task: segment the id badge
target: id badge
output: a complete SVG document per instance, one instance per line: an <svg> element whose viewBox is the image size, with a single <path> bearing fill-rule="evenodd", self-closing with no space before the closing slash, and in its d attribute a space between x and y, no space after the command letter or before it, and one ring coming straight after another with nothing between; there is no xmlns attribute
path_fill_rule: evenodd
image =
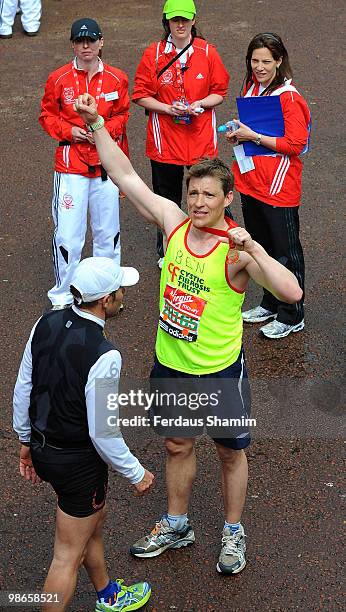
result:
<svg viewBox="0 0 346 612"><path fill-rule="evenodd" d="M106 102L108 102L119 99L119 96L118 91L116 91L112 92L106 93L104 97Z"/></svg>

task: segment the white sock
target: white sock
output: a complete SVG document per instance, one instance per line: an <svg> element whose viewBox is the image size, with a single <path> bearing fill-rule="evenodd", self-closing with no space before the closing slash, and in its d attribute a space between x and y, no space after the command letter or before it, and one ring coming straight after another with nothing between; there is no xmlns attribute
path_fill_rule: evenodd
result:
<svg viewBox="0 0 346 612"><path fill-rule="evenodd" d="M188 521L188 519L187 514L175 515L171 515L167 513L166 517L170 527L178 531L182 530L185 526Z"/></svg>
<svg viewBox="0 0 346 612"><path fill-rule="evenodd" d="M228 527L231 529L232 533L236 533L240 528L241 524L240 522L234 523L230 523L226 521L225 520L224 527L224 528Z"/></svg>

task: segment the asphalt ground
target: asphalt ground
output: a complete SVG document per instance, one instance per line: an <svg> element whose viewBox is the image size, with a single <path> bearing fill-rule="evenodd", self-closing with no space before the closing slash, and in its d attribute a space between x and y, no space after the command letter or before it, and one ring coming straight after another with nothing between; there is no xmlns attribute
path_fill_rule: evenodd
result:
<svg viewBox="0 0 346 612"><path fill-rule="evenodd" d="M128 546L151 528L165 508L164 455L161 440L144 427L125 434L129 446L156 475L156 486L151 495L138 501L132 495L132 487L113 473L110 478L105 546L111 575L129 582L145 578L152 582L153 592L146 609L152 612L267 611L331 611L343 609L342 490L343 426L342 384L344 379L343 358L343 195L342 191L344 139L341 77L343 4L341 0L300 2L234 0L230 2L199 0L199 29L216 45L231 75L230 99L217 110L219 124L231 117L244 73L245 52L250 38L259 31L275 31L283 37L290 54L296 85L308 101L313 115L312 150L305 160L303 205L301 211L301 235L306 257L306 328L303 332L276 342L259 337L258 326L245 327L244 342L253 389L253 410L258 422L249 452L250 481L243 520L248 538L247 567L238 577L218 576L215 566L219 552L223 515L217 463L212 443L204 436L197 443L198 473L189 515L196 531L196 545L150 560L138 560L130 557ZM37 124L40 100L48 73L70 59L69 30L72 20L87 15L99 20L105 35L104 59L128 72L131 84L140 55L149 42L160 37L161 1L128 2L45 0L41 32L37 38L24 37L17 17L12 40L0 40L1 68L0 108L1 112L1 228L0 232L1 399L0 464L1 486L1 542L0 589L31 592L41 588L52 554L56 500L48 485L32 486L18 475L18 444L11 427L11 398L21 354L34 321L49 307L45 292L53 283L50 243L52 228L50 210L54 143ZM159 272L155 265L155 229L142 220L126 199L121 202L123 262L140 268L140 284L127 292L125 313L108 324L108 336L122 349L124 375L145 382L152 362L157 314ZM133 105L128 130L133 164L144 179L150 181L149 164L144 154L146 120L143 110ZM76 597L69 608L75 612L93 611L95 596L85 574L81 570ZM245 304L255 306L261 291L251 286ZM222 140L219 155L231 162L230 150ZM238 195L233 210L238 221L242 221Z"/></svg>

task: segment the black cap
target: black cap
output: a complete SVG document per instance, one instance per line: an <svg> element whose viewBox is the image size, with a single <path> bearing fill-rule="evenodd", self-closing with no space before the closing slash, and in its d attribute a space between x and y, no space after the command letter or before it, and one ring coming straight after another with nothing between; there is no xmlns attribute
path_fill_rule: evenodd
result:
<svg viewBox="0 0 346 612"><path fill-rule="evenodd" d="M70 40L73 41L79 38L88 37L93 40L97 40L102 37L102 33L99 26L95 20L89 18L77 19L72 25L71 30L71 35Z"/></svg>

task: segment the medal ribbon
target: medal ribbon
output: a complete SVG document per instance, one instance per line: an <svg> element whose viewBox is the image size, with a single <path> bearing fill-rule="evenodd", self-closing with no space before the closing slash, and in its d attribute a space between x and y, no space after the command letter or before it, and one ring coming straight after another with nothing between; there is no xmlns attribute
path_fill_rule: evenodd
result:
<svg viewBox="0 0 346 612"><path fill-rule="evenodd" d="M229 241L229 251L227 255L227 260L226 258L227 263L232 265L237 263L239 260L239 254L233 242L229 240L229 236L227 231L222 229L206 227L201 227L200 230L220 237L227 238Z"/></svg>

